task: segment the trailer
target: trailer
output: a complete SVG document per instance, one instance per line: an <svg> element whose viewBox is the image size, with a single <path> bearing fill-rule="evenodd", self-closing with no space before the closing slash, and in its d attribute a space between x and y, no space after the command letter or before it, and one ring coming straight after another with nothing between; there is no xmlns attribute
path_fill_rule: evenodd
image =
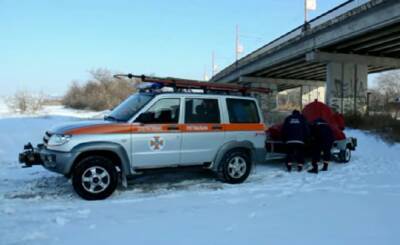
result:
<svg viewBox="0 0 400 245"><path fill-rule="evenodd" d="M302 112L303 115L309 123L312 123L315 119L320 118L324 119L329 125L332 130L335 140L331 152L333 160L340 163L348 163L351 159L351 152L355 150L357 146L357 139L353 137L346 137L344 130L345 128L345 123L343 115L332 111L330 107L323 103L316 100L315 101L305 106ZM279 123L269 127L266 133L266 145L267 153L266 160L282 159L286 158L286 145L281 136L283 123ZM306 142L306 148L305 146L306 156L311 150L311 142Z"/></svg>

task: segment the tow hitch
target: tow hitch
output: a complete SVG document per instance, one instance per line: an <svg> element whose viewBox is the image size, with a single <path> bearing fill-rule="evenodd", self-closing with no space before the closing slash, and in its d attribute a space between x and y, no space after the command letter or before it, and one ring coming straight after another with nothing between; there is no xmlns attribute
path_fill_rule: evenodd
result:
<svg viewBox="0 0 400 245"><path fill-rule="evenodd" d="M24 150L23 152L19 154L19 161L21 164L25 164L22 167L24 168L31 167L34 165L39 165L43 164L43 161L41 159L40 154L37 149L34 148L31 143L29 143L24 146ZM38 145L38 148L42 147L40 146L42 145Z"/></svg>

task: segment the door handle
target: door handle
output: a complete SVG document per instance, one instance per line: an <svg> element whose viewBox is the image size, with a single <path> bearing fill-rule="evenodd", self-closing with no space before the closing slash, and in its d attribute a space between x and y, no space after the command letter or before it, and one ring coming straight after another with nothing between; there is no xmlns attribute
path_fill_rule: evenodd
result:
<svg viewBox="0 0 400 245"><path fill-rule="evenodd" d="M221 130L224 128L220 125L213 125L212 128L214 130Z"/></svg>
<svg viewBox="0 0 400 245"><path fill-rule="evenodd" d="M167 130L179 130L179 127L177 126L169 126L168 125Z"/></svg>

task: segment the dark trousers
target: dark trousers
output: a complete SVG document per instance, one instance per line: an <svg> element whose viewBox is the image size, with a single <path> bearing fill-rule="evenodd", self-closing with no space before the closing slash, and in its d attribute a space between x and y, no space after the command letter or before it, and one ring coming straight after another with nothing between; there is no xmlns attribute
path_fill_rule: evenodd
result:
<svg viewBox="0 0 400 245"><path fill-rule="evenodd" d="M331 157L331 151L332 145L330 144L319 144L317 143L313 145L312 150L312 162L313 164L318 163L321 159L321 152L322 154L322 159L325 163L326 162L330 161Z"/></svg>
<svg viewBox="0 0 400 245"><path fill-rule="evenodd" d="M304 144L298 143L288 143L286 144L287 150L287 157L286 161L287 165L289 163L297 162L297 164L299 164L303 165L304 163Z"/></svg>

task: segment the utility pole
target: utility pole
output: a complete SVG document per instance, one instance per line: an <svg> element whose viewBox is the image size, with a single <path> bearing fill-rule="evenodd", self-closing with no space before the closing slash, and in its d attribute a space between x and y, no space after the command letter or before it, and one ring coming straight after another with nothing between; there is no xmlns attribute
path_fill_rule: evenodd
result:
<svg viewBox="0 0 400 245"><path fill-rule="evenodd" d="M304 0L304 24L303 31L307 31L310 27L308 21L308 11L315 10L316 10L317 6L317 0Z"/></svg>

